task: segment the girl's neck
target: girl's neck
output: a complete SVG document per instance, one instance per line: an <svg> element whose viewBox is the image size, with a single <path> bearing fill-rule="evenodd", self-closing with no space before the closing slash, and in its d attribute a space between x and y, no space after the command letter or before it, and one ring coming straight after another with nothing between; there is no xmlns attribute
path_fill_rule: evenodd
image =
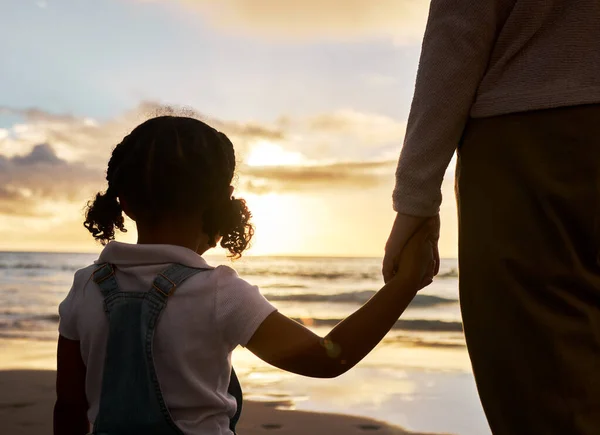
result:
<svg viewBox="0 0 600 435"><path fill-rule="evenodd" d="M146 226L138 223L137 226L138 235L137 244L165 244L185 247L192 250L200 255L209 249L208 241L208 237L203 231L199 231L197 225L194 230L185 228L185 226L175 224L155 226L153 225Z"/></svg>

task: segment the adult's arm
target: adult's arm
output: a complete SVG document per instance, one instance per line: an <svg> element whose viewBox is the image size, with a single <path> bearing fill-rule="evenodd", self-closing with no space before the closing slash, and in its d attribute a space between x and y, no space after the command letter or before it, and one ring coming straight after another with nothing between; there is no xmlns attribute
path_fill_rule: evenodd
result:
<svg viewBox="0 0 600 435"><path fill-rule="evenodd" d="M409 117L405 139L396 173L396 184L393 194L394 210L401 214L418 217L429 217L437 215L442 200L441 187L445 172L462 136L479 85L485 73L497 36L516 0L432 0L419 65L414 96Z"/></svg>

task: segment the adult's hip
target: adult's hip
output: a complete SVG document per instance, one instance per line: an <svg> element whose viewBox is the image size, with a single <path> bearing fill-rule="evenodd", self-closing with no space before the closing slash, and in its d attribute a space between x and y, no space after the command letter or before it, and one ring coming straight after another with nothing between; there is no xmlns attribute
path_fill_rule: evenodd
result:
<svg viewBox="0 0 600 435"><path fill-rule="evenodd" d="M547 110L470 120L459 149L456 186L459 211L460 300L467 343L480 396L488 420L495 435L585 435L600 435L600 104Z"/></svg>

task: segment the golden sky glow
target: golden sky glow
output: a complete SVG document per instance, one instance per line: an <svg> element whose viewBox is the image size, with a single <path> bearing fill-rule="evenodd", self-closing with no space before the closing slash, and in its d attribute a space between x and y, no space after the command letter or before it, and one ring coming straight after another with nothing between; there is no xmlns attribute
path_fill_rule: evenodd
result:
<svg viewBox="0 0 600 435"><path fill-rule="evenodd" d="M0 250L59 251L97 251L101 249L82 226L84 205L96 192L106 189L104 175L111 149L140 122L172 105L192 107L201 113L195 115L227 134L235 145L238 162L236 196L245 197L254 216L256 237L249 255L278 255L381 256L394 216L391 203L395 166L402 146L414 84L420 44L429 5L427 1L397 0L368 1L356 0L312 0L299 3L270 0L110 0L73 7L63 2L19 2L0 13L0 35L15 42L7 47L0 76L0 202ZM448 257L456 257L456 213L450 172L443 188L441 253ZM131 222L130 232L117 238L131 243L137 238ZM26 17L32 25L20 26Z"/></svg>
<svg viewBox="0 0 600 435"><path fill-rule="evenodd" d="M247 200L256 228L256 235L249 255L313 255L336 256L380 256L394 217L390 202L391 183L364 190L341 189L321 192L318 188L308 192L268 192L263 194L251 193L242 189L234 193ZM0 250L85 251L94 251L100 248L82 226L82 210L85 198L76 198L78 201L53 200L40 202L36 209L40 216L0 215ZM455 230L451 227L456 224L454 206L447 206L442 210L444 226L441 243L442 255L453 257L456 253ZM254 164L292 166L293 154L280 153L281 161L277 161L278 152L266 152L278 149L261 143L254 152L250 151L250 162ZM127 221L128 233L117 235L120 241L135 242L136 236L134 222ZM243 168L239 178L244 178Z"/></svg>

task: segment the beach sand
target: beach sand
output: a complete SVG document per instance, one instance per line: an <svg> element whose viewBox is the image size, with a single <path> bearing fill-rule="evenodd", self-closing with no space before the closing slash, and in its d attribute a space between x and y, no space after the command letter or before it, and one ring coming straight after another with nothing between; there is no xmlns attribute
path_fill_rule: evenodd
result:
<svg viewBox="0 0 600 435"><path fill-rule="evenodd" d="M381 422L360 417L276 409L278 403L245 402L242 416L238 428L239 435L261 435L265 434L276 435L330 435L341 434L345 435L362 434L393 435L410 434L408 432ZM52 412L55 396L54 384L55 380L55 372L50 370L0 370L0 425L2 434L11 435L52 435Z"/></svg>

